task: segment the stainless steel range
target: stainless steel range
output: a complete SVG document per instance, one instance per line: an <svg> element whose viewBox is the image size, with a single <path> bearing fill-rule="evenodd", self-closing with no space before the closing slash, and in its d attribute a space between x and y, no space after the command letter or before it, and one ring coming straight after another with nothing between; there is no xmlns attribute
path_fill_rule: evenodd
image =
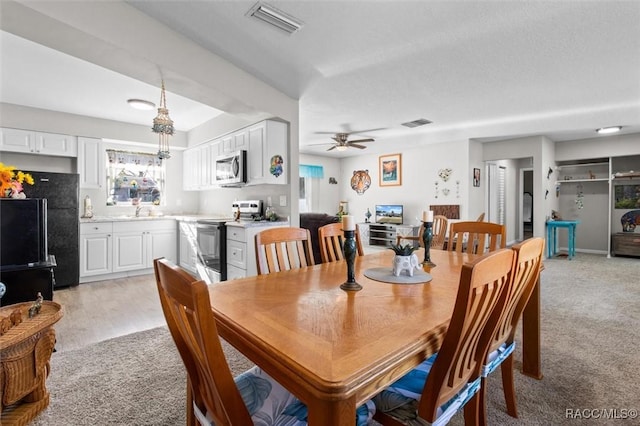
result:
<svg viewBox="0 0 640 426"><path fill-rule="evenodd" d="M226 227L225 223L232 219L199 219L196 224L198 252L197 261L197 267L200 277L208 283L223 281L227 279L226 250Z"/></svg>
<svg viewBox="0 0 640 426"><path fill-rule="evenodd" d="M221 218L219 219L199 219L196 225L198 250L197 269L201 279L205 280L208 284L227 280L226 226L226 222L232 221L232 218ZM235 215L239 211L241 221L253 221L263 219L262 214L263 204L261 200L247 200L243 201L235 201L232 205L232 210Z"/></svg>
<svg viewBox="0 0 640 426"><path fill-rule="evenodd" d="M232 211L235 215L239 210L240 216L240 220L248 221L252 221L259 220L263 219L263 204L262 200L246 200L242 201L234 201L232 204Z"/></svg>

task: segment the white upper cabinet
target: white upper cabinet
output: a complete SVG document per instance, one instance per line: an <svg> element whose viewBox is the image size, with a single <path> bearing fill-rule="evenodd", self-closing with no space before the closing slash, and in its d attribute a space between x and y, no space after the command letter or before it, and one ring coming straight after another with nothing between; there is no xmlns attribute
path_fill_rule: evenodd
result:
<svg viewBox="0 0 640 426"><path fill-rule="evenodd" d="M247 185L270 184L288 184L288 175L287 171L289 167L288 160L288 127L286 123L273 120L266 120L248 128L249 145L248 154L248 173L249 173Z"/></svg>
<svg viewBox="0 0 640 426"><path fill-rule="evenodd" d="M0 151L27 153L56 156L77 157L78 151L78 146L77 137L68 135L38 132L20 129L0 128Z"/></svg>
<svg viewBox="0 0 640 426"><path fill-rule="evenodd" d="M102 188L105 182L105 169L106 165L105 158L105 153L101 139L80 137L78 139L78 170L80 177L80 188Z"/></svg>
<svg viewBox="0 0 640 426"><path fill-rule="evenodd" d="M288 125L283 122L272 120L266 120L256 124L225 135L202 144L186 149L183 158L183 190L198 190L216 188L216 157L242 150L247 150L247 185L270 184L288 184Z"/></svg>

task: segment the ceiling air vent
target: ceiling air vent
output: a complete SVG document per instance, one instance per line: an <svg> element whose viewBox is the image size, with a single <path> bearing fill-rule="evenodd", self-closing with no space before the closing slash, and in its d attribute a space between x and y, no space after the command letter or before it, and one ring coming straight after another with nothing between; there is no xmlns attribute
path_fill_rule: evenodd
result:
<svg viewBox="0 0 640 426"><path fill-rule="evenodd" d="M247 12L245 16L253 17L273 26L289 34L293 34L301 28L303 23L295 18L270 5L264 3L258 2Z"/></svg>
<svg viewBox="0 0 640 426"><path fill-rule="evenodd" d="M411 128L422 126L427 124L431 124L433 122L426 119L418 119L413 121L402 123L402 125Z"/></svg>

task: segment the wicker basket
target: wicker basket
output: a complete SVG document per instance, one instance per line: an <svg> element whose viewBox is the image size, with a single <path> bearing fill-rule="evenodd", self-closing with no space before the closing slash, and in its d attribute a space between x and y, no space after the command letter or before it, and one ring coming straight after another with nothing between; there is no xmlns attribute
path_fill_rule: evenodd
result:
<svg viewBox="0 0 640 426"><path fill-rule="evenodd" d="M26 425L41 411L49 405L49 394L44 383L50 371L49 360L55 344L55 332L52 326L62 317L63 313L62 307L57 303L49 301L43 301L39 314L29 319L29 309L33 303L21 303L0 308L0 317L8 317L19 309L23 321L13 326L0 337L0 412L2 425Z"/></svg>

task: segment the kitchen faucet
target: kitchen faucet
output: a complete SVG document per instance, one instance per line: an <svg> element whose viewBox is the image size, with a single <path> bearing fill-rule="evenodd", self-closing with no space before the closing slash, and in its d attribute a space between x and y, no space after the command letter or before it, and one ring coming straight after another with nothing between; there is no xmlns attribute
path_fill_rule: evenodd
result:
<svg viewBox="0 0 640 426"><path fill-rule="evenodd" d="M141 209L142 211L143 206L139 205L137 205L136 208L135 213L135 217L139 217L140 215Z"/></svg>

